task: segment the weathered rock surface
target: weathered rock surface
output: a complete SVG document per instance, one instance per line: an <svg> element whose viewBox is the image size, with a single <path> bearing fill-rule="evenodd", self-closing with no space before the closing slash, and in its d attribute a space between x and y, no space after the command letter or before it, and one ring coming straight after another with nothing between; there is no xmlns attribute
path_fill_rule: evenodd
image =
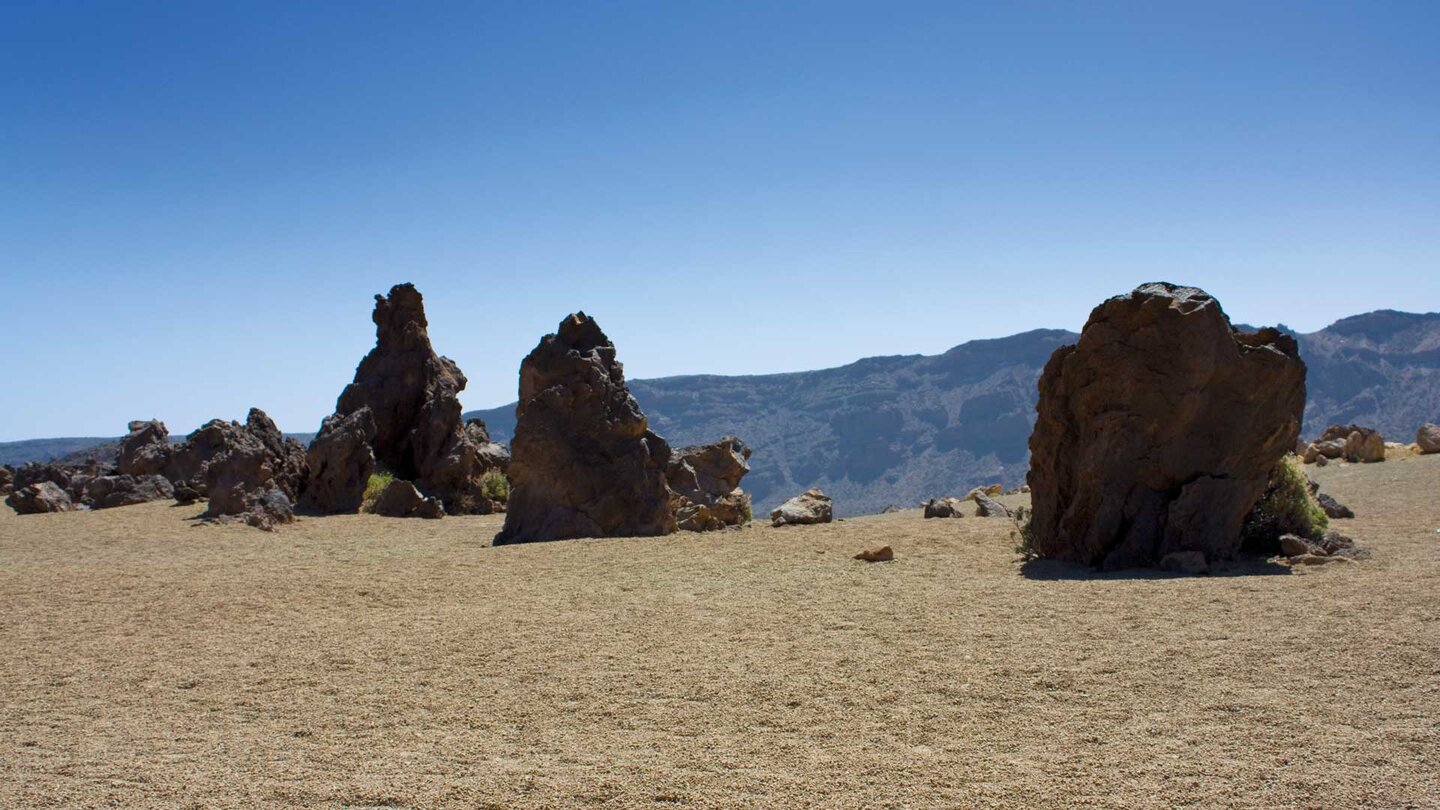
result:
<svg viewBox="0 0 1440 810"><path fill-rule="evenodd" d="M1338 455L1352 462L1369 463L1385 461L1385 446L1383 436L1373 429L1356 425L1330 425L1314 444L1318 453L1329 458L1335 458L1334 452L1337 442L1340 449Z"/></svg>
<svg viewBox="0 0 1440 810"><path fill-rule="evenodd" d="M694 531L710 531L741 525L751 519L751 499L739 486L740 481L749 470L750 449L735 436L727 436L711 444L683 448L672 452L666 475L667 482L673 493L672 504L678 529Z"/></svg>
<svg viewBox="0 0 1440 810"><path fill-rule="evenodd" d="M81 502L93 509L106 509L139 504L159 500L168 500L174 496L174 490L170 480L157 473L139 475L111 475L89 478L83 485Z"/></svg>
<svg viewBox="0 0 1440 810"><path fill-rule="evenodd" d="M977 505L977 516L989 518L993 517L1008 518L1012 516L1007 508L984 492L977 494L974 499Z"/></svg>
<svg viewBox="0 0 1440 810"><path fill-rule="evenodd" d="M128 424L129 434L120 440L116 461L118 472L122 475L139 476L164 474L172 452L168 428L159 420L132 421Z"/></svg>
<svg viewBox="0 0 1440 810"><path fill-rule="evenodd" d="M198 501L203 497L200 492L189 485L183 483L174 486L174 496L178 505L189 505Z"/></svg>
<svg viewBox="0 0 1440 810"><path fill-rule="evenodd" d="M952 498L936 498L927 502L924 507L924 518L939 518L964 517L960 507L962 502L958 499Z"/></svg>
<svg viewBox="0 0 1440 810"><path fill-rule="evenodd" d="M14 490L14 469L7 465L0 466L0 495L7 494Z"/></svg>
<svg viewBox="0 0 1440 810"><path fill-rule="evenodd" d="M776 526L830 523L833 517L832 500L821 490L812 488L800 495L786 501L771 513L772 524Z"/></svg>
<svg viewBox="0 0 1440 810"><path fill-rule="evenodd" d="M1239 549L1241 523L1267 487L1272 468L1296 444L1305 397L1305 372L1294 339L1271 328L1248 334L1234 330L1217 301L1201 290L1161 283L1144 285L1130 294L1109 299L1093 311L1077 344L1056 350L1041 376L1037 423L1030 440L1034 549L1042 556L1111 569L1154 565L1175 552L1198 552L1208 563L1233 557Z"/></svg>
<svg viewBox="0 0 1440 810"><path fill-rule="evenodd" d="M12 507L19 514L35 514L72 511L75 507L68 493L52 481L43 480L17 488L6 497L6 504Z"/></svg>
<svg viewBox="0 0 1440 810"><path fill-rule="evenodd" d="M1348 563L1371 558L1370 552L1357 546L1352 538L1332 530L1325 533L1319 541L1312 540L1292 534L1285 534L1280 537L1280 551L1284 562L1294 565L1321 565L1334 562Z"/></svg>
<svg viewBox="0 0 1440 810"><path fill-rule="evenodd" d="M337 400L335 416L346 417L368 407L373 418L372 452L379 467L440 499L451 514L483 514L495 511L496 504L484 495L482 478L489 469L505 469L505 450L492 444L482 422L462 423L459 396L468 382L453 360L439 355L432 348L421 294L410 284L394 285L387 296L377 296L372 318L376 326L377 345L358 365L353 382L344 389Z"/></svg>
<svg viewBox="0 0 1440 810"><path fill-rule="evenodd" d="M394 479L385 487L375 504L375 514L385 517L402 518L412 517L437 519L445 516L443 504L438 498L423 496L412 482Z"/></svg>
<svg viewBox="0 0 1440 810"><path fill-rule="evenodd" d="M649 430L647 419L627 389L614 346L593 319L581 312L564 319L555 334L546 335L521 364L517 421L509 471L512 487L503 531L494 539L496 544L588 537L665 535L677 530L665 476L671 453L665 440Z"/></svg>
<svg viewBox="0 0 1440 810"><path fill-rule="evenodd" d="M300 501L302 509L323 514L355 513L360 509L369 479L377 467L371 444L377 429L370 408L364 407L344 416L334 415L326 418L307 451L308 478Z"/></svg>
<svg viewBox="0 0 1440 810"><path fill-rule="evenodd" d="M1440 425L1426 423L1417 431L1416 444L1422 454L1440 453Z"/></svg>
<svg viewBox="0 0 1440 810"><path fill-rule="evenodd" d="M17 491L26 487L45 482L53 483L62 490L67 490L70 486L76 471L72 468L56 464L44 464L31 462L23 465L14 471L13 482L13 488Z"/></svg>
<svg viewBox="0 0 1440 810"><path fill-rule="evenodd" d="M1339 502L1331 496L1325 493L1317 493L1315 495L1316 500L1329 518L1347 519L1355 516L1353 510Z"/></svg>
<svg viewBox="0 0 1440 810"><path fill-rule="evenodd" d="M254 515L252 524L267 529L275 524L293 521L293 502L307 476L306 450L300 443L285 437L262 410L251 408L245 427L234 426L227 437L228 446L204 466L206 488L209 500L205 517Z"/></svg>

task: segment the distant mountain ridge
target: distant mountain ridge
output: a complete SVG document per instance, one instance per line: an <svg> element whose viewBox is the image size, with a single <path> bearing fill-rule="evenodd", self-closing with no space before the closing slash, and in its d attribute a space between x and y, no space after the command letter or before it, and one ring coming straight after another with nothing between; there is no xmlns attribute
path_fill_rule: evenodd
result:
<svg viewBox="0 0 1440 810"><path fill-rule="evenodd" d="M810 486L819 486L834 497L838 515L878 512L888 505L908 506L931 496L962 494L975 485L999 481L1008 487L1022 484L1028 465L1028 437L1033 422L1039 374L1054 349L1079 339L1076 332L1040 329L1003 338L966 342L940 355L875 357L832 369L758 376L693 375L629 381L630 388L649 418L653 429L677 446L711 441L730 432L742 437L755 451L744 487L754 495L757 515ZM1311 334L1294 333L1308 367L1304 434L1309 437L1336 421L1374 426L1392 440L1411 442L1420 423L1440 420L1440 313L1417 314L1385 310L1349 317ZM514 405L466 413L484 419L496 441L508 441L515 427Z"/></svg>
<svg viewBox="0 0 1440 810"><path fill-rule="evenodd" d="M932 496L962 494L975 485L999 481L1010 487L1024 482L1039 373L1054 350L1079 338L1067 330L1038 329L1002 338L967 342L939 355L876 356L835 368L780 374L739 376L693 375L628 381L654 429L676 446L707 442L733 432L755 449L744 487L754 495L757 516L809 486L820 486L835 498L836 512L843 516L879 511L891 504L907 506ZM1420 423L1440 421L1440 313L1421 314L1384 310L1346 318L1312 334L1294 334L1308 367L1304 436L1313 436L1333 422L1372 425L1391 440L1411 442ZM71 454L114 439L91 438L0 443L0 463L16 464ZM515 426L514 404L465 414L484 419L496 441L509 442Z"/></svg>

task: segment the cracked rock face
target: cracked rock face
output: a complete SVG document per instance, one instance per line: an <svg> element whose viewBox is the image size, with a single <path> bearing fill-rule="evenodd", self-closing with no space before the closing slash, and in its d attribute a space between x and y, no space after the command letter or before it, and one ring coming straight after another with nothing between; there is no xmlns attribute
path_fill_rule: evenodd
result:
<svg viewBox="0 0 1440 810"><path fill-rule="evenodd" d="M749 471L748 459L753 452L736 436L726 436L711 444L681 448L673 452L667 468L667 483L674 494L672 503L679 528L690 531L711 531L741 525L751 518L751 498L739 486L741 480Z"/></svg>
<svg viewBox="0 0 1440 810"><path fill-rule="evenodd" d="M377 296L373 316L377 337L376 346L361 360L353 380L338 396L335 425L367 408L373 420L373 435L369 440L376 465L399 479L412 482L425 495L439 498L449 514L489 514L498 506L484 496L482 478L488 470L505 467L504 449L490 443L482 423L478 430L462 423L459 396L468 381L452 359L438 355L431 346L422 295L412 284L394 285L387 296ZM348 499L340 511L351 511ZM358 479L358 469L346 475ZM357 461L363 454L351 453Z"/></svg>
<svg viewBox="0 0 1440 810"><path fill-rule="evenodd" d="M1271 328L1244 334L1233 329L1219 302L1201 290L1158 282L1106 301L1092 312L1077 344L1056 350L1040 378L1037 422L1030 438L1033 548L1042 556L1111 569L1154 565L1175 552L1197 552L1212 562L1233 557L1239 549L1242 521L1267 488L1270 471L1297 442L1305 397L1305 370L1294 339Z"/></svg>
<svg viewBox="0 0 1440 810"><path fill-rule="evenodd" d="M663 535L677 531L665 474L671 451L665 440L648 429L648 421L627 389L615 347L593 319L581 312L564 319L555 334L546 335L521 364L519 398L509 473L512 486L503 532L494 539L499 544L584 537L643 536Z"/></svg>

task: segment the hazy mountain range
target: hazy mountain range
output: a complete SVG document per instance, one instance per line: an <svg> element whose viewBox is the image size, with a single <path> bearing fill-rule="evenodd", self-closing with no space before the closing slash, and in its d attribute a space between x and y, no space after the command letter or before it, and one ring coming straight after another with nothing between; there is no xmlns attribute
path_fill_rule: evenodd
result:
<svg viewBox="0 0 1440 810"><path fill-rule="evenodd" d="M998 481L1012 487L1024 481L1038 375L1055 347L1076 341L1078 334L1063 330L1035 330L1003 338L968 342L937 356L912 355L868 358L842 367L803 372L752 376L695 375L630 381L630 387L655 429L675 446L707 442L726 434L737 434L755 450L743 486L754 495L757 515L809 486L819 486L834 497L839 515L876 512L891 504L907 506L934 495L962 494L974 485ZM1316 434L1331 422L1351 422L1373 426L1391 440L1412 441L1420 423L1440 420L1440 313L1416 314L1385 310L1343 319L1315 333L1296 335L1309 370L1304 436ZM47 459L102 440L54 439L0 444L0 464ZM484 419L496 441L508 441L514 432L514 405L466 413Z"/></svg>

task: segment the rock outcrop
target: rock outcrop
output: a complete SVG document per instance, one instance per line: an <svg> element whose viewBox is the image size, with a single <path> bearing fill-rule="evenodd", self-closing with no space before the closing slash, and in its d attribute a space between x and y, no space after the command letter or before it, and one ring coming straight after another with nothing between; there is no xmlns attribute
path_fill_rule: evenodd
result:
<svg viewBox="0 0 1440 810"><path fill-rule="evenodd" d="M1418 430L1415 442L1419 450L1423 454L1440 453L1440 425L1426 423Z"/></svg>
<svg viewBox="0 0 1440 810"><path fill-rule="evenodd" d="M1350 462L1369 463L1381 462L1385 460L1385 443L1382 435L1373 429L1356 425L1330 425L1313 445L1317 454L1330 458L1342 457ZM1310 459L1311 455L1307 450L1306 459Z"/></svg>
<svg viewBox="0 0 1440 810"><path fill-rule="evenodd" d="M361 508L369 479L377 467L371 444L376 433L376 427L370 408L364 407L344 416L334 415L326 418L307 451L308 477L300 502L302 509L322 514L355 513Z"/></svg>
<svg viewBox="0 0 1440 810"><path fill-rule="evenodd" d="M546 335L521 364L516 426L509 472L512 487L503 530L494 541L499 544L583 537L650 536L669 534L677 529L665 475L672 451L664 439L649 430L648 422L625 385L622 365L617 361L615 347L593 319L582 312L566 317L554 334Z"/></svg>
<svg viewBox="0 0 1440 810"><path fill-rule="evenodd" d="M1195 551L1211 563L1235 556L1240 547L1242 522L1267 488L1272 468L1296 445L1305 398L1305 369L1292 338L1271 328L1249 333L1235 331L1217 301L1201 290L1162 283L1144 285L1130 294L1109 299L1093 310L1077 344L1056 350L1041 376L1037 423L1030 439L1033 547L1039 555L1110 569L1154 565L1174 552Z"/></svg>
<svg viewBox="0 0 1440 810"><path fill-rule="evenodd" d="M422 296L412 284L394 285L387 296L377 296L372 318L376 326L377 346L360 361L352 383L343 390L337 401L335 416L344 419L368 407L375 425L370 445L377 465L400 479L413 482L424 495L438 497L451 514L484 514L495 511L497 504L484 494L483 476L491 469L504 468L503 450L492 446L482 422L462 423L459 396L468 382L452 359L438 355L431 345ZM353 471L340 477L355 478Z"/></svg>
<svg viewBox="0 0 1440 810"><path fill-rule="evenodd" d="M741 525L751 519L751 498L738 485L749 469L750 449L735 436L727 436L711 444L683 448L672 452L666 475L667 482L673 493L672 505L679 530L710 531Z"/></svg>
<svg viewBox="0 0 1440 810"><path fill-rule="evenodd" d="M14 488L14 469L6 465L0 467L0 495L4 495L10 493Z"/></svg>
<svg viewBox="0 0 1440 810"><path fill-rule="evenodd" d="M52 481L44 480L14 489L7 497L6 504L12 507L20 515L72 511L74 505L68 493Z"/></svg>
<svg viewBox="0 0 1440 810"><path fill-rule="evenodd" d="M262 410L251 408L245 426L232 425L227 433L225 449L204 465L205 485L209 500L205 518L227 516L240 517L253 525L267 529L278 523L293 521L293 505L307 474L306 449L298 442L284 437L269 417Z"/></svg>
<svg viewBox="0 0 1440 810"><path fill-rule="evenodd" d="M167 500L174 497L174 489L170 481L162 475L153 473L141 475L109 475L90 478L84 483L80 502L92 509L106 509L139 504L159 500Z"/></svg>
<svg viewBox="0 0 1440 810"><path fill-rule="evenodd" d="M129 434L120 440L116 463L119 474L133 476L161 475L165 473L172 453L169 432L164 423L158 420L132 421L128 424Z"/></svg>
<svg viewBox="0 0 1440 810"><path fill-rule="evenodd" d="M788 525L798 525L828 523L832 521L833 515L832 501L823 491L813 488L785 502L771 512L772 525L776 527Z"/></svg>

